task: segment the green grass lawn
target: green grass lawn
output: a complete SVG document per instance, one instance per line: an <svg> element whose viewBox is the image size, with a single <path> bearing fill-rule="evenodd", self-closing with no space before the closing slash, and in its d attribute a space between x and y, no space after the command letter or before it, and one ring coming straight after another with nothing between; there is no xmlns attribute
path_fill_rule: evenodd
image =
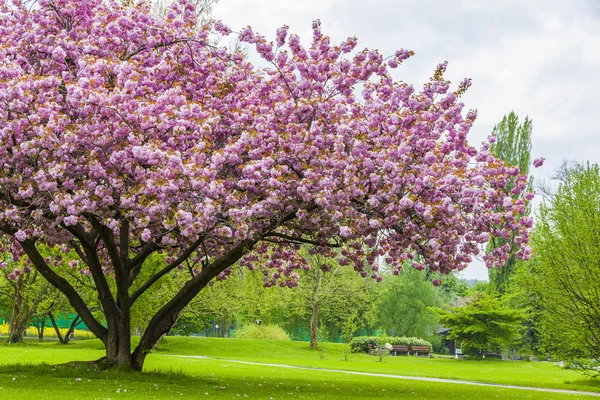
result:
<svg viewBox="0 0 600 400"><path fill-rule="evenodd" d="M286 364L300 366L416 376L466 380L482 382L592 391L600 391L600 382L583 378L579 373L562 369L549 362L536 362L488 360L460 360L444 358L424 358L400 356L396 357L386 357L383 362L378 362L376 357L363 354L352 354L349 361L343 361L344 344L322 343L323 352L311 350L305 342L262 341L237 339L201 338L168 338L161 345L157 354L205 355L215 358Z"/></svg>
<svg viewBox="0 0 600 400"><path fill-rule="evenodd" d="M230 359L393 374L448 378L533 386L600 391L600 386L587 381L574 371L565 371L549 363L485 361L471 361L435 358L389 357L378 363L375 357L364 355L352 355L349 361L342 361L343 345L323 344L324 352L311 351L303 342L281 342L204 338L168 338L160 345L160 350L148 357L144 373L127 373L115 371L98 371L90 365L59 367L48 365L22 365L40 363L55 364L76 360L92 360L103 356L99 341L81 341L65 347L54 343L0 346L0 399L84 399L127 398L136 399L157 398L276 399L335 399L404 398L427 399L453 398L458 399L490 399L503 398L536 399L593 398L589 396L546 393L509 389L396 379L242 364L224 361ZM203 355L218 359L181 358L173 355Z"/></svg>

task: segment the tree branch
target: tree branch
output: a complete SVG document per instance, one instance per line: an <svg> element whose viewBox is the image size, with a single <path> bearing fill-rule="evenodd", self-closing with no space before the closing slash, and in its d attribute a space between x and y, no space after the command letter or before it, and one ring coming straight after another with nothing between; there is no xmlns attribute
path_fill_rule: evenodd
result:
<svg viewBox="0 0 600 400"><path fill-rule="evenodd" d="M151 254L160 249L160 247L155 242L151 242L144 245L139 253L138 253L128 262L130 270L129 274L129 278L128 287L131 287L137 276L141 270L142 266L145 261Z"/></svg>
<svg viewBox="0 0 600 400"><path fill-rule="evenodd" d="M78 239L82 245L86 256L87 264L91 272L95 287L98 294L98 298L104 310L108 326L116 323L115 317L118 316L119 311L107 280L102 269L102 266L96 250L98 244L97 237L99 233L95 228L88 234L79 224L74 226L64 227ZM82 318L84 317L80 314Z"/></svg>
<svg viewBox="0 0 600 400"><path fill-rule="evenodd" d="M20 243L23 249L36 268L44 278L65 295L71 305L78 313L92 332L105 344L108 336L108 330L100 324L95 318L81 297L68 281L67 281L51 269L37 249L34 242L29 239Z"/></svg>
<svg viewBox="0 0 600 400"><path fill-rule="evenodd" d="M280 233L275 232L271 232L264 236L267 237L276 237L284 239L289 241L295 244L309 244L317 246L336 248L338 248L341 246L337 243L324 243L307 239L302 238L294 237Z"/></svg>
<svg viewBox="0 0 600 400"><path fill-rule="evenodd" d="M130 304L133 305L136 300L149 288L162 277L185 261L203 242L207 236L202 235L179 256L178 258L154 275L145 283L132 294L130 298Z"/></svg>
<svg viewBox="0 0 600 400"><path fill-rule="evenodd" d="M114 232L107 227L99 222L95 215L89 215L88 217L92 225L102 239L113 265L117 282L119 282L125 275L125 269L118 249L116 244Z"/></svg>
<svg viewBox="0 0 600 400"><path fill-rule="evenodd" d="M124 271L123 271L125 275L128 275L130 271L129 268L129 222L127 219L123 219L120 230L119 237L119 242L120 242L119 246L121 263L123 266Z"/></svg>

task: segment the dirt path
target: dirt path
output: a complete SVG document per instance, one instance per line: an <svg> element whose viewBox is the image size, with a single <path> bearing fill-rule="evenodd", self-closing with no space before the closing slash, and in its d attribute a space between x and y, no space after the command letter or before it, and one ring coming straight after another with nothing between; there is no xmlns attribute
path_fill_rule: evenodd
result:
<svg viewBox="0 0 600 400"><path fill-rule="evenodd" d="M400 375L342 370L297 366L282 364L265 363L215 358L204 356L167 355L171 357L190 358L195 358L234 363L261 366L304 370L319 371L352 375L357 375L386 378L444 383L452 384L467 385L491 387L522 390L553 393L557 393L577 395L584 395L600 397L600 392L593 392L573 390L546 388L489 383L461 380L424 377Z"/></svg>

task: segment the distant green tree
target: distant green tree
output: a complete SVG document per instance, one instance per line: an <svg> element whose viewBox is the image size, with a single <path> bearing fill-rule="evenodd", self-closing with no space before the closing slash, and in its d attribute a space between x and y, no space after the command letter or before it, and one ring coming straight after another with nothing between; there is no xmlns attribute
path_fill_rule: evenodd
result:
<svg viewBox="0 0 600 400"><path fill-rule="evenodd" d="M542 348L551 353L557 358L580 366L582 370L596 376L600 373L595 369L600 361L600 168L597 164L576 165L566 170L557 191L540 208L539 214L532 236L532 245L535 249L534 256L528 264L526 274L531 277L531 286L530 299L534 301L539 312Z"/></svg>
<svg viewBox="0 0 600 400"><path fill-rule="evenodd" d="M398 276L388 276L381 284L382 288L376 306L378 313L378 326L392 336L403 336L429 338L434 334L437 327L437 316L431 311L429 307L441 306L440 291L432 284L430 279L426 279L427 271L419 271L413 268L406 268L400 272Z"/></svg>
<svg viewBox="0 0 600 400"><path fill-rule="evenodd" d="M298 302L297 306L303 314L309 316L310 347L318 350L319 330L321 326L328 327L329 335L320 336L329 336L330 340L343 333L344 325L355 323L358 318L357 313L364 315L368 312L369 301L366 295L366 287L369 283L348 268L339 265L335 259L316 253L308 251L306 256L311 266L310 270L300 272L299 286L294 296Z"/></svg>
<svg viewBox="0 0 600 400"><path fill-rule="evenodd" d="M3 274L0 274L0 319L8 322L10 319L10 310L12 310L12 302L13 296L12 289L8 280L4 278Z"/></svg>
<svg viewBox="0 0 600 400"><path fill-rule="evenodd" d="M214 281L181 312L178 320L174 327L174 334L187 335L194 333L200 333L214 326L214 335L221 337L226 337L230 329L237 325L244 325L250 319L247 314L249 309L255 310L261 306L253 295L255 290L262 292L266 289L258 285L253 273L238 267L232 269L231 273L227 279Z"/></svg>
<svg viewBox="0 0 600 400"><path fill-rule="evenodd" d="M515 269L512 275L507 289L503 296L503 300L512 308L522 310L526 316L522 323L523 327L521 331L521 336L518 340L517 350L522 354L539 354L542 350L540 345L541 335L540 331L542 306L534 289L536 278L531 272L532 263L518 260L515 265Z"/></svg>
<svg viewBox="0 0 600 400"><path fill-rule="evenodd" d="M441 284L438 290L442 303L446 305L451 305L455 302L457 298L461 297L465 297L469 294L471 289L468 283L465 279L458 278L455 272L451 274L446 276L441 280Z"/></svg>
<svg viewBox="0 0 600 400"><path fill-rule="evenodd" d="M4 308L3 317L8 320L9 324L8 333L8 343L15 343L23 341L25 329L29 326L33 318L44 313L37 314L44 306L44 300L48 298L50 292L57 292L50 289L50 285L36 271L27 266L25 268L22 260L14 261L9 253L0 253L0 305ZM39 330L44 331L40 323Z"/></svg>
<svg viewBox="0 0 600 400"><path fill-rule="evenodd" d="M496 141L491 146L490 151L498 158L502 160L508 165L518 167L522 174L528 175L531 163L531 153L532 145L531 138L533 125L531 120L526 117L522 124L519 123L519 117L512 111L507 115L505 115L501 122L492 129L496 137ZM516 259L514 255L517 246L511 243L512 253L511 257L506 261L502 268L491 268L489 271L490 289L503 293L506 291L508 282L514 270ZM504 245L508 242L501 238L493 238L488 245L488 252ZM508 189L511 190L515 182L509 182ZM525 194L523 192L519 195L515 195L516 198Z"/></svg>
<svg viewBox="0 0 600 400"><path fill-rule="evenodd" d="M435 308L431 310L437 313L443 325L452 329L450 335L459 342L465 352L480 355L487 351L494 352L507 351L518 337L524 315L522 311L508 308L497 295L487 294L480 294L473 297L463 305L447 309Z"/></svg>

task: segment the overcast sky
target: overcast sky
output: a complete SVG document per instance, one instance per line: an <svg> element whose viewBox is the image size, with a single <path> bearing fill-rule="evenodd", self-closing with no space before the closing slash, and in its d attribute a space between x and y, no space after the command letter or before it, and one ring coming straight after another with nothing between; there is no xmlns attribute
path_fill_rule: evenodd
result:
<svg viewBox="0 0 600 400"><path fill-rule="evenodd" d="M600 162L600 110L593 102L600 96L600 0L499 0L493 1L471 0L367 0L308 0L291 2L278 0L220 0L213 14L236 31L248 25L271 40L277 28L285 24L290 25L290 32L299 34L306 45L311 39L311 21L321 19L323 32L331 37L334 44L352 36L358 36L360 47L376 48L387 55L400 48L411 49L417 54L395 71L397 78L419 87L428 79L438 62L449 61L447 77L455 83L466 77L473 78L473 84L464 99L467 108L479 109L479 117L471 132L470 143L478 145L488 134L503 115L513 110L522 118L529 116L533 121L533 157L546 157L546 165L532 172L536 179L546 179L563 159ZM487 269L480 263L474 263L461 274L468 278L487 279Z"/></svg>

